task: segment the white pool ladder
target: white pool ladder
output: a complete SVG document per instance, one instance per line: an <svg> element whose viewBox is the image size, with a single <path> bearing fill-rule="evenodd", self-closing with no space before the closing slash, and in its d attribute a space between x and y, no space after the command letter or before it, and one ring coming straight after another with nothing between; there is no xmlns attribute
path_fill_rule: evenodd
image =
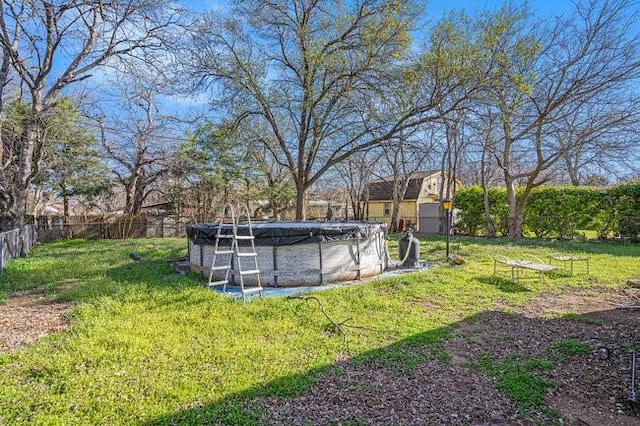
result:
<svg viewBox="0 0 640 426"><path fill-rule="evenodd" d="M263 296L263 290L260 279L260 273L257 261L257 255L255 247L255 240L252 229L248 207L242 206L238 215L236 216L234 207L227 202L219 221L215 240L212 263L209 273L208 287L222 286L225 293L230 277L230 272L233 268L233 260L235 255L237 268L236 273L240 283L240 291L244 301L247 294L258 293ZM233 231L231 235L221 233L223 225L229 215ZM255 274L256 278L255 286L245 286L244 278ZM230 247L221 248L219 242L224 239L231 239ZM224 271L224 278L214 281L214 271ZM246 223L240 227L246 231L239 235L240 221L243 214L246 218ZM238 241L249 241L250 245L241 245ZM242 267L248 262L252 263L247 270Z"/></svg>

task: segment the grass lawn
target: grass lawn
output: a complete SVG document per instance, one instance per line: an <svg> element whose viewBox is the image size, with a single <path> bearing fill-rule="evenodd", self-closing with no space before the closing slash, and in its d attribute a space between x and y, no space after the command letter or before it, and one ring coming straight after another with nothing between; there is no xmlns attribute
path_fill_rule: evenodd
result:
<svg viewBox="0 0 640 426"><path fill-rule="evenodd" d="M13 293L37 291L74 304L69 330L65 333L49 336L20 351L0 355L0 424L198 424L217 421L229 424L259 423L260 410L254 410L245 402L257 396L296 396L309 387L319 376L334 368L336 361L347 357L356 363L375 358L398 370L410 370L428 358L448 362L440 343L449 335L451 325L481 312L527 301L541 292L562 291L575 287L622 286L628 278L640 278L640 245L597 243L456 239L453 246L468 262L460 267L441 266L437 269L315 293L336 323L345 321L346 341L312 301L261 298L243 304L202 287L197 276L181 277L170 268L168 260L186 256L185 239L151 239L122 241L64 241L36 246L29 258L13 260L0 278L0 303ZM533 256L542 259L553 253L590 255L591 276L550 273L542 284L533 273L518 284L511 283L506 275L493 276L493 257L502 255L510 257ZM422 257L432 262L443 262L445 245L443 239L423 239ZM133 263L128 253L137 252L145 262ZM397 244L392 241L391 250L395 255Z"/></svg>

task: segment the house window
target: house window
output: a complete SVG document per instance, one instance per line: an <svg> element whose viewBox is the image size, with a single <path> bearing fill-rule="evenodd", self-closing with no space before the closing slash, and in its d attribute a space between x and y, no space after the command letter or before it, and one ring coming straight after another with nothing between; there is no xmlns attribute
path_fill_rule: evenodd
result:
<svg viewBox="0 0 640 426"><path fill-rule="evenodd" d="M390 203L384 203L383 208L383 215L386 216L390 216L391 212L391 208Z"/></svg>

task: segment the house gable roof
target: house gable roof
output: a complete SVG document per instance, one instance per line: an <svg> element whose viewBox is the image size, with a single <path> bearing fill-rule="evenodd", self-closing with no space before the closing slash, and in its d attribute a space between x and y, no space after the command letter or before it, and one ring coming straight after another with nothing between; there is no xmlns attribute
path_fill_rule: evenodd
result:
<svg viewBox="0 0 640 426"><path fill-rule="evenodd" d="M393 176L387 176L374 181L373 181L368 184L369 196L369 201L375 201L390 200L393 192ZM417 200L420 193L424 179L441 172L438 170L431 170L429 171L425 171L413 173L411 174L404 200Z"/></svg>

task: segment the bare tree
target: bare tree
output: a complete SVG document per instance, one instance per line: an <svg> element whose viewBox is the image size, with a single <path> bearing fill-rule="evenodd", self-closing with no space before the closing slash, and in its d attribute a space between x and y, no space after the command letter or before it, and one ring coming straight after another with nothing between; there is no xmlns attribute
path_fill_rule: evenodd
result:
<svg viewBox="0 0 640 426"><path fill-rule="evenodd" d="M637 141L640 134L640 126L638 122L640 115L637 96L627 99L612 98L606 92L603 96L593 99L582 107L563 117L558 122L553 124L550 136L556 139L558 144L562 149L562 158L559 167L569 178L570 183L577 186L587 184L593 176L602 176L605 181L621 177L630 171L637 170L640 152L637 146Z"/></svg>
<svg viewBox="0 0 640 426"><path fill-rule="evenodd" d="M107 157L114 162L112 170L118 183L123 187L125 196L124 213L138 214L144 202L153 190L158 189L154 186L169 170L168 163L172 154L177 147L172 138L171 120L160 112L154 98L157 94L154 87L133 84L133 93L129 93L125 99L125 110L129 110L125 116L119 119L113 116L110 120L119 120L106 126L103 120L99 120L102 144Z"/></svg>
<svg viewBox="0 0 640 426"><path fill-rule="evenodd" d="M392 192L391 196L392 206L390 228L390 232L397 232L400 228L400 208L406 194L411 179L415 178L415 173L421 171L425 164L433 154L433 146L434 132L433 130L420 133L415 128L411 134L402 133L382 145L382 149L384 162L392 174L388 177L392 182Z"/></svg>
<svg viewBox="0 0 640 426"><path fill-rule="evenodd" d="M382 154L380 150L369 150L360 152L355 154L336 166L337 171L347 191L349 199L349 203L353 212L353 219L358 220L364 220L367 216L365 209L368 203L369 197L367 189Z"/></svg>
<svg viewBox="0 0 640 426"><path fill-rule="evenodd" d="M16 84L23 88L30 104L29 119L20 136L20 145L9 162L5 162L0 170L0 228L9 228L21 224L26 210L26 201L31 182L38 172L44 141L42 118L55 103L62 91L79 82L87 79L96 68L105 65L116 65L116 61L132 57L141 57L163 46L167 30L179 21L180 15L172 2L163 0L98 1L92 0L72 0L53 2L42 0L1 0L0 5L0 47L9 61L10 72L16 76Z"/></svg>
<svg viewBox="0 0 640 426"><path fill-rule="evenodd" d="M494 158L504 177L509 207L508 234L512 237L521 237L524 212L532 189L548 180L556 164L565 152L577 148L570 145L583 143L584 139L565 140L561 142L552 137L552 127L564 118L581 110L592 100L605 94L612 95L626 88L640 76L640 58L638 50L639 35L630 31L638 16L638 11L631 0L587 0L576 4L576 12L570 17L546 23L536 22L532 27L526 14L504 8L496 14L490 34L495 43L493 49L502 52L496 65L500 77L490 92L488 100L493 106L501 127L501 139L492 146ZM522 193L516 196L516 187L523 186Z"/></svg>
<svg viewBox="0 0 640 426"><path fill-rule="evenodd" d="M251 182L254 192L259 192L268 203L264 206L260 206L260 209L266 210L271 217L276 218L280 218L285 211L291 207L292 201L295 197L295 189L288 171L274 160L270 151L261 144L252 143L250 156L255 162L256 179Z"/></svg>
<svg viewBox="0 0 640 426"><path fill-rule="evenodd" d="M357 152L375 147L397 135L441 116L442 112L435 109L443 95L464 83L464 69L478 69L471 64L475 56L462 54L463 39L448 35L450 40L459 40L458 45L449 42L447 55L421 54L409 66L400 67L409 52L409 36L417 9L412 0L358 0L347 2L335 0L244 0L233 10L234 16L220 19L213 15L205 16L194 35L187 69L201 87L210 88L218 105L229 107L229 114L240 124L250 116L265 122L270 135L265 141L275 160L290 171L296 187L296 219L303 219L306 192L324 173ZM403 91L408 101L401 110L387 98L388 90Z"/></svg>

